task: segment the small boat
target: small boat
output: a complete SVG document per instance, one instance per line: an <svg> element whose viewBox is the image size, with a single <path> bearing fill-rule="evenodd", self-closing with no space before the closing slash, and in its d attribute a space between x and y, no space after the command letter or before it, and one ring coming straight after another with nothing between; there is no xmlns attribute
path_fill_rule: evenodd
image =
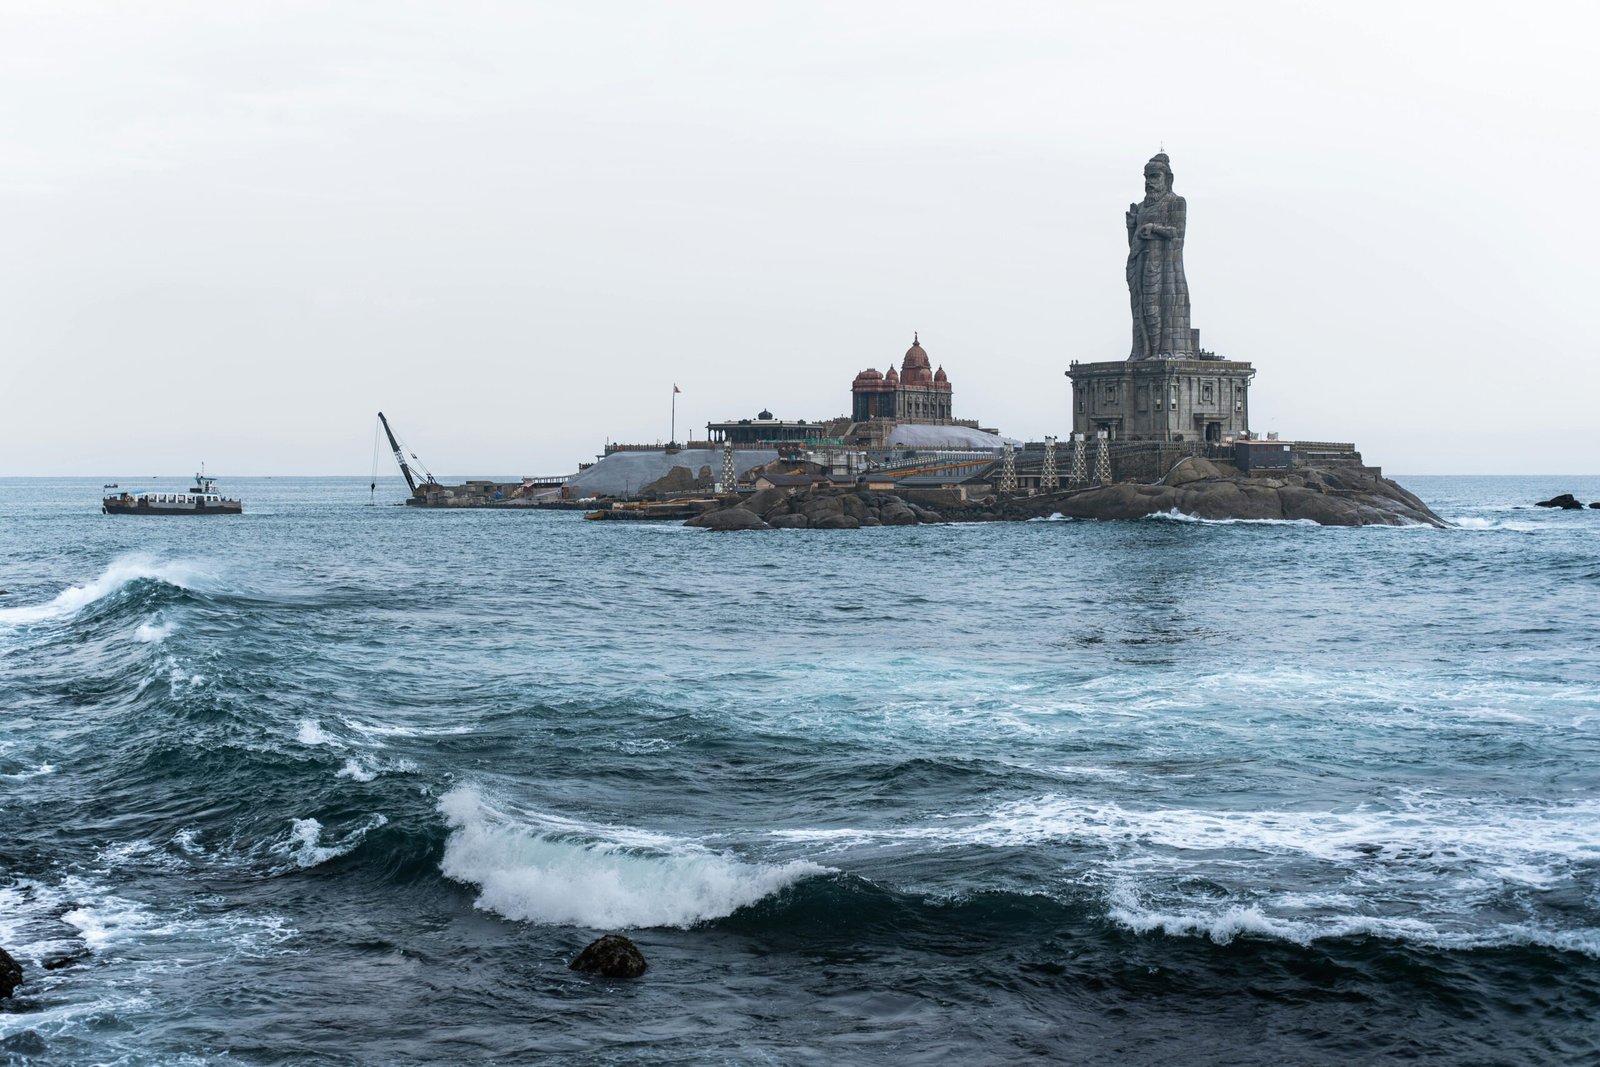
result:
<svg viewBox="0 0 1600 1067"><path fill-rule="evenodd" d="M215 479L204 474L203 470L194 476L195 485L185 493L170 493L155 491L125 492L102 498L102 509L105 514L140 515L237 515L242 513L242 502L238 499L228 499L215 489Z"/></svg>

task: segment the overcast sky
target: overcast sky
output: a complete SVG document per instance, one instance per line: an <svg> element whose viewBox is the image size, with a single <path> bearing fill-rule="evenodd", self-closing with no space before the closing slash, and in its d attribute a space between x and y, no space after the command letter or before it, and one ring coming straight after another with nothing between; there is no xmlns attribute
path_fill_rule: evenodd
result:
<svg viewBox="0 0 1600 1067"><path fill-rule="evenodd" d="M679 431L769 408L786 419L846 414L856 371L898 362L915 331L953 382L956 413L1022 439L1071 432L1066 365L1128 354L1124 210L1142 195L1141 165L1163 144L1188 205L1187 274L1203 346L1256 365L1252 427L1305 438L1352 440L1391 473L1593 472L1600 468L1599 264L1589 201L1600 164L1600 70L1587 6L1359 3L616 3L0 2L0 474L184 474L202 460L222 475L367 473L378 408L438 475L567 473L610 440L664 440L676 382Z"/></svg>

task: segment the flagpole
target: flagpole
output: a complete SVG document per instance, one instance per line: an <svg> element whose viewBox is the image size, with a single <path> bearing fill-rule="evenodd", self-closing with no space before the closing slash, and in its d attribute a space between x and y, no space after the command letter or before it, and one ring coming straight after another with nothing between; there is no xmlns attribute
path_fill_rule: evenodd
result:
<svg viewBox="0 0 1600 1067"><path fill-rule="evenodd" d="M675 434L675 408L676 396L678 392L678 387L674 384L672 397L671 418L671 431L669 441L669 445L676 445Z"/></svg>

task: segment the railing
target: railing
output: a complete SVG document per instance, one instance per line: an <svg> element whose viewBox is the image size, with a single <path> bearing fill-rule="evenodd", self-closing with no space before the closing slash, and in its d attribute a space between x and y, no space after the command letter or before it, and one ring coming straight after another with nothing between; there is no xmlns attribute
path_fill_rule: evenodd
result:
<svg viewBox="0 0 1600 1067"><path fill-rule="evenodd" d="M1329 452L1356 452L1356 444L1349 442L1333 442L1292 440L1281 442L1292 445L1295 450L1300 451Z"/></svg>
<svg viewBox="0 0 1600 1067"><path fill-rule="evenodd" d="M603 453L608 456L614 452L642 452L663 451L669 447L669 442L659 441L654 443L627 443L607 442ZM704 440L698 441L690 440L674 444L679 450L690 449L717 449L723 446L719 443Z"/></svg>

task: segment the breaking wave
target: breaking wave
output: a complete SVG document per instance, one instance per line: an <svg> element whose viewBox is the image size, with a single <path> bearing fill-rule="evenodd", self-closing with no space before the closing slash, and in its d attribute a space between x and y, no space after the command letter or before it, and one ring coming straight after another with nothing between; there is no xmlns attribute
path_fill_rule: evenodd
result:
<svg viewBox="0 0 1600 1067"><path fill-rule="evenodd" d="M117 594L136 582L148 580L187 590L195 588L205 580L208 571L199 564L188 561L157 562L146 556L128 556L114 561L96 578L82 585L70 586L45 603L0 609L0 625L21 626L69 618L92 604ZM153 629L150 636L140 636L140 640L159 639Z"/></svg>
<svg viewBox="0 0 1600 1067"><path fill-rule="evenodd" d="M1531 923L1504 923L1463 930L1413 916L1377 916L1335 912L1314 917L1273 914L1271 905L1230 903L1219 906L1189 904L1163 908L1145 904L1130 886L1119 886L1108 895L1108 918L1139 935L1158 933L1178 937L1201 937L1225 946L1240 937L1256 937L1289 942L1304 947L1322 939L1374 937L1445 950L1467 950L1516 946L1534 946L1600 958L1600 928L1559 929Z"/></svg>
<svg viewBox="0 0 1600 1067"><path fill-rule="evenodd" d="M629 832L589 828L582 836L558 825L542 831L519 826L487 807L476 789L461 786L442 796L439 807L451 830L440 869L448 878L480 887L476 906L515 920L599 928L687 927L726 916L802 880L828 873L828 869L802 860L779 865L748 863L690 843Z"/></svg>
<svg viewBox="0 0 1600 1067"><path fill-rule="evenodd" d="M1181 512L1175 508L1164 512L1156 512L1143 516L1143 521L1166 521L1218 526L1241 525L1297 526L1317 527L1318 523L1310 519L1208 519Z"/></svg>

